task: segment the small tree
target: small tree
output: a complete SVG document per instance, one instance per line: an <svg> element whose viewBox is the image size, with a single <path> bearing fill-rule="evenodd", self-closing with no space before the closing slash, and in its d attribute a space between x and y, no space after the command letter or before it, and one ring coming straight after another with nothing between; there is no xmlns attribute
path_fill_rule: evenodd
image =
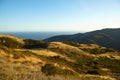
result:
<svg viewBox="0 0 120 80"><path fill-rule="evenodd" d="M44 74L49 75L55 75L57 72L57 68L51 64L44 64L46 65L42 67L41 70Z"/></svg>

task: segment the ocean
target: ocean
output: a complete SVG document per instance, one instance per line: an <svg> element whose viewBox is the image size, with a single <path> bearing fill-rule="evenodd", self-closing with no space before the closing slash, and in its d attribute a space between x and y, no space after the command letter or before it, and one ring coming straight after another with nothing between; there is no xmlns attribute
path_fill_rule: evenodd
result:
<svg viewBox="0 0 120 80"><path fill-rule="evenodd" d="M7 34L15 36L22 38L29 39L42 40L53 36L62 35L70 35L78 33L81 33L79 32L65 31L64 32L60 31L59 32L55 31L51 32L0 32L0 34Z"/></svg>

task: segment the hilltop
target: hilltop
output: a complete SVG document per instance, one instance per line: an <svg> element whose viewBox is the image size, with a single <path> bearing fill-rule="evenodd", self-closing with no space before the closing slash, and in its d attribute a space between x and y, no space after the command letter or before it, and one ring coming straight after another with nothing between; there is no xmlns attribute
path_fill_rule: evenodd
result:
<svg viewBox="0 0 120 80"><path fill-rule="evenodd" d="M117 51L113 49L100 46L96 44L82 44L69 41L59 42L47 42L39 40L24 39L9 35L6 35L0 34L0 79L3 80L51 80L80 80L78 79L85 80L119 80L120 78L120 52Z"/></svg>
<svg viewBox="0 0 120 80"><path fill-rule="evenodd" d="M119 46L120 42L120 34L119 36L120 32L120 28L112 29L108 29L110 28L106 29L105 29L93 31L84 33L80 33L71 35L63 35L55 36L45 39L44 41L50 42L57 41L72 41L85 44L96 44L107 47L117 49L115 50L120 50L120 44Z"/></svg>

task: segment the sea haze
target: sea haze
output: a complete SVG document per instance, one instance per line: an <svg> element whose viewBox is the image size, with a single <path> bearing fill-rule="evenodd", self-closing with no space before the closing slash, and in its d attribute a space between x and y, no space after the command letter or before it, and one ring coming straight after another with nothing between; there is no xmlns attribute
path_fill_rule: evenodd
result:
<svg viewBox="0 0 120 80"><path fill-rule="evenodd" d="M81 32L66 31L62 32L64 31L57 31L59 32L55 31L47 32L48 31L44 32L42 31L40 32L0 32L0 34L7 34L15 36L22 38L29 39L42 40L53 36L60 35L67 35L79 33Z"/></svg>

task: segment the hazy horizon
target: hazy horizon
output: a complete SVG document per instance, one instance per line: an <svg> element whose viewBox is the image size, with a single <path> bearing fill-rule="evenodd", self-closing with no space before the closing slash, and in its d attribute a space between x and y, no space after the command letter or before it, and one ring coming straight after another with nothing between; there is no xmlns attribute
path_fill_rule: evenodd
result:
<svg viewBox="0 0 120 80"><path fill-rule="evenodd" d="M114 27L116 28L112 27L107 27L105 28L101 28L88 30L81 30L83 29L75 30L0 30L0 33L9 32L70 32L81 33L85 33L99 30L108 29L119 29L120 27Z"/></svg>
<svg viewBox="0 0 120 80"><path fill-rule="evenodd" d="M86 32L103 29L106 28L120 28L120 0L0 0L0 32L10 32L35 31L61 31Z"/></svg>

